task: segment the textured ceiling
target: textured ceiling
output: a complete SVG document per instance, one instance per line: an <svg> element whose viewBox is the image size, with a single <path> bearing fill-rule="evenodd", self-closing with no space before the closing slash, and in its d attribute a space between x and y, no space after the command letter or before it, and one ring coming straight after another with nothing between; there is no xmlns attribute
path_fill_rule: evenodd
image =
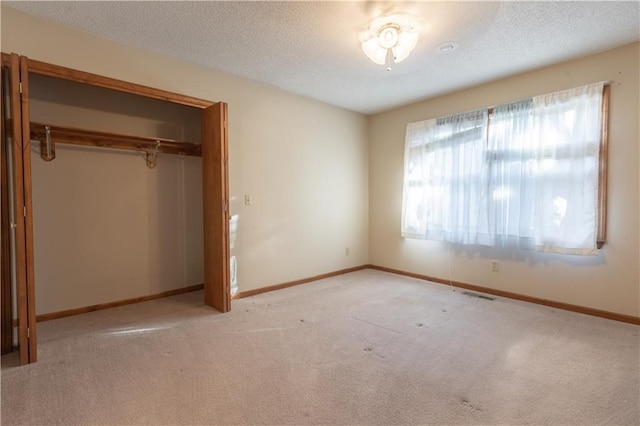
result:
<svg viewBox="0 0 640 426"><path fill-rule="evenodd" d="M229 2L2 2L6 6L130 45L272 85L285 90L366 114L375 113L448 92L640 40L640 2L381 2L371 1L317 2ZM411 15L420 21L420 39L414 53L390 72L366 58L359 47L359 34L375 16L399 11ZM440 53L435 47L451 40L460 46L451 53Z"/></svg>

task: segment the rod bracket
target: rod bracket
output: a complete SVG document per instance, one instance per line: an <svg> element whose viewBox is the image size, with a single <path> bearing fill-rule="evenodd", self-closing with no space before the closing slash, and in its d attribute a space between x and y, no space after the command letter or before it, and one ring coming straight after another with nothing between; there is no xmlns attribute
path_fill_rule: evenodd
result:
<svg viewBox="0 0 640 426"><path fill-rule="evenodd" d="M45 126L45 139L40 141L41 154L41 158L46 161L51 161L56 158L55 149L55 145L51 138L51 130L49 126Z"/></svg>
<svg viewBox="0 0 640 426"><path fill-rule="evenodd" d="M157 164L157 157L161 144L160 140L159 142L157 139L154 148L146 153L146 162L147 166L151 169L155 168Z"/></svg>

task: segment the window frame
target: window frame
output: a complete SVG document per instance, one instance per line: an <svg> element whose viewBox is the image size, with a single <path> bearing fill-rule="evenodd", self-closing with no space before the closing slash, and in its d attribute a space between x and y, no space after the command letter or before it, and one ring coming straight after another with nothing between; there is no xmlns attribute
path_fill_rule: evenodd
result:
<svg viewBox="0 0 640 426"><path fill-rule="evenodd" d="M603 91L601 117L601 132L599 156L598 195L596 234L596 243L598 249L602 249L606 241L607 227L607 194L608 156L609 134L609 116L610 94L611 89L610 84L604 84Z"/></svg>

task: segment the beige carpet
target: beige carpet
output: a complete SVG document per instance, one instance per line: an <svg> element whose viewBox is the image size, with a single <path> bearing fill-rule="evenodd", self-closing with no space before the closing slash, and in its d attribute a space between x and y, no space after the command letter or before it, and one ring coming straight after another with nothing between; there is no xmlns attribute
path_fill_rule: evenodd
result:
<svg viewBox="0 0 640 426"><path fill-rule="evenodd" d="M385 424L522 424L553 425L640 424L639 327L501 298L491 301L470 297L447 287L369 269L280 291L234 301L231 314L215 314L201 304L202 292L198 292L39 324L39 363L15 368L16 355L2 357L2 424Z"/></svg>

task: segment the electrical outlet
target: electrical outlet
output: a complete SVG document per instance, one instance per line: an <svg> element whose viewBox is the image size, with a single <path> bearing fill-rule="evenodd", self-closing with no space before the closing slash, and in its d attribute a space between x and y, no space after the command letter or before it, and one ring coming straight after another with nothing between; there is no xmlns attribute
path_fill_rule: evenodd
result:
<svg viewBox="0 0 640 426"><path fill-rule="evenodd" d="M350 254L350 249L351 248L347 247L345 249L345 256L349 256Z"/></svg>
<svg viewBox="0 0 640 426"><path fill-rule="evenodd" d="M498 272L500 267L499 262L498 260L492 260L491 263L491 271L494 272Z"/></svg>

